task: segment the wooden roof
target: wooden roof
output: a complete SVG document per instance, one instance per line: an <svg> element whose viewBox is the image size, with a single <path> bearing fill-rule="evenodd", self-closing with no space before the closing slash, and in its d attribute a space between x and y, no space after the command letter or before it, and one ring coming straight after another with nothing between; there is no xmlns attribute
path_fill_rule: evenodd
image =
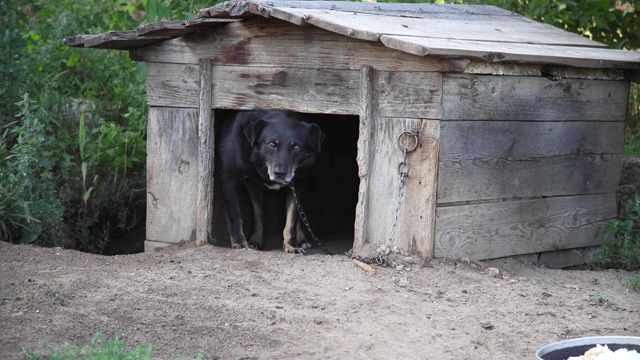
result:
<svg viewBox="0 0 640 360"><path fill-rule="evenodd" d="M144 25L135 30L125 31L113 31L97 35L80 35L63 39L66 45L78 47L120 49L129 50L207 29L223 26L230 22L242 21L257 16L276 18L302 26L312 25L339 34L361 40L380 42L390 48L420 56L433 56L479 58L491 62L520 62L569 65L579 67L640 69L640 52L617 50L610 49L605 45L493 6L437 4L413 4L328 1L306 1L232 0L200 11L195 19L184 21L165 21Z"/></svg>

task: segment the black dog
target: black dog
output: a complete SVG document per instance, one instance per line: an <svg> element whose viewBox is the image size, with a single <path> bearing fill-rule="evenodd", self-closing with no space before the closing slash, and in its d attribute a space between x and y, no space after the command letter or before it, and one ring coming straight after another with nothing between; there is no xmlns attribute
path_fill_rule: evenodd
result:
<svg viewBox="0 0 640 360"><path fill-rule="evenodd" d="M234 121L223 124L218 152L217 178L221 181L223 195L226 205L227 223L233 248L258 248L262 247L265 211L263 205L264 200L263 185L274 191L288 186L291 182L301 180L308 174L316 159L325 136L318 125L301 122L293 112L276 110L257 110L238 113ZM301 238L302 230L298 225L298 214L294 197L288 191L286 203L286 224L283 232L285 253L305 253ZM245 185L253 206L254 218L254 230L248 242L243 234L237 187Z"/></svg>

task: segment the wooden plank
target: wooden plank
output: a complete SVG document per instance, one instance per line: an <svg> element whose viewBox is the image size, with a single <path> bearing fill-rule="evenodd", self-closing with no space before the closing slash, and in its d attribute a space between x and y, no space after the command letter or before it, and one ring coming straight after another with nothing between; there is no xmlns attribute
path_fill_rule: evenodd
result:
<svg viewBox="0 0 640 360"><path fill-rule="evenodd" d="M432 257L434 227L433 227L437 165L437 159L439 140L439 121L399 118L377 119L373 122L372 142L369 146L371 157L367 195L367 243L377 245L387 244L426 259ZM397 168L403 160L403 154L397 146L398 135L407 130L419 132L420 145L416 150L408 154L407 161L410 165L410 170L403 186L404 193L399 209L395 237L392 232L400 190L400 175Z"/></svg>
<svg viewBox="0 0 640 360"><path fill-rule="evenodd" d="M600 154L620 154L622 151L624 122L539 122L505 121L442 121L441 126L442 142L440 152L441 161L455 161L461 159L487 159L492 158L510 160L524 160L571 155Z"/></svg>
<svg viewBox="0 0 640 360"><path fill-rule="evenodd" d="M358 114L359 108L353 98L359 92L359 73L354 71L337 71L317 69L270 68L215 66L213 72L213 108L247 110L258 108L280 108L303 112L338 114ZM153 106L197 107L198 92L197 67L192 65L185 65L150 63L148 67L148 87L147 91L148 103Z"/></svg>
<svg viewBox="0 0 640 360"><path fill-rule="evenodd" d="M512 160L501 158L485 158L450 160L440 161L439 168L437 203L441 204L498 199L508 199L527 198L539 196L551 196L591 194L616 191L621 171L621 154L602 155L586 154L535 158L524 160Z"/></svg>
<svg viewBox="0 0 640 360"><path fill-rule="evenodd" d="M356 206L356 212L354 226L354 238L353 251L356 255L360 252L365 244L367 237L366 229L368 228L367 219L369 177L369 171L371 152L369 146L372 141L372 130L374 126L373 122L375 118L373 100L373 69L368 66L363 66L361 72L360 112L359 125L359 133L357 147L357 153L358 175L360 180L358 194L358 202Z"/></svg>
<svg viewBox="0 0 640 360"><path fill-rule="evenodd" d="M381 71L374 72L374 90L376 94L381 116L390 117L399 117L422 118L437 119L441 110L442 88L442 74L438 73L391 72Z"/></svg>
<svg viewBox="0 0 640 360"><path fill-rule="evenodd" d="M389 50L381 44L357 41L314 27L299 27L279 20L263 19L230 24L215 31L205 31L132 51L131 56L135 61L197 64L200 58L214 58L216 65L246 65L272 67L279 67L286 63L288 67L322 69L338 69L359 70L363 66L371 66L376 70L441 72L464 72L469 61L457 59L421 58L401 52Z"/></svg>
<svg viewBox="0 0 640 360"><path fill-rule="evenodd" d="M495 42L526 43L591 47L607 47L606 45L592 41L579 35L567 32L547 24L535 22L507 21L503 19L496 21L476 21L449 19L424 19L412 17L400 17L328 10L281 8L272 8L270 15L297 24L308 23L339 34L363 40L378 41L382 35L413 36L419 37L424 36L445 39L470 40Z"/></svg>
<svg viewBox="0 0 640 360"><path fill-rule="evenodd" d="M247 12L262 14L264 8L267 12L274 7L283 8L319 9L366 13L371 14L401 14L407 16L420 17L443 16L447 15L454 16L464 16L471 18L478 16L507 16L513 18L520 17L512 12L493 6L487 6L451 4L429 4L425 3L417 4L391 3L363 2L335 1L257 1L229 1L199 11L198 17L229 16L243 16Z"/></svg>
<svg viewBox="0 0 640 360"><path fill-rule="evenodd" d="M564 65L587 68L623 68L636 69L640 61L640 54L634 51L616 50L605 48L581 47L562 45L467 40L461 39L437 38L426 32L423 37L413 36L403 36L383 35L380 40L385 46L419 56L451 56L477 58L490 62L524 62L546 64Z"/></svg>
<svg viewBox="0 0 640 360"><path fill-rule="evenodd" d="M582 247L601 245L605 239L599 232L603 226L617 215L615 193L497 202L480 204L440 207L436 208L435 256L450 259L468 258L472 260L481 260L515 255Z"/></svg>
<svg viewBox="0 0 640 360"><path fill-rule="evenodd" d="M183 109L150 107L149 112L147 152L147 184L148 198L146 232L146 240L151 241L158 241L172 243L194 240L196 232L196 212L198 181L197 117L197 109Z"/></svg>
<svg viewBox="0 0 640 360"><path fill-rule="evenodd" d="M620 176L624 122L534 122L512 121L442 121L441 126L441 139L438 190L438 204L506 198L567 195L611 192L615 190Z"/></svg>
<svg viewBox="0 0 640 360"><path fill-rule="evenodd" d="M201 59L199 68L200 82L198 129L198 189L196 223L196 245L201 246L206 244L212 240L212 224L213 220L212 207L214 172L213 167L214 151L214 119L212 111L212 85L213 61L209 59Z"/></svg>
<svg viewBox="0 0 640 360"><path fill-rule="evenodd" d="M609 81L574 79L553 80L541 77L493 76L452 74L444 74L443 79L443 111L442 118L446 120L527 120L625 121L629 83L625 81Z"/></svg>
<svg viewBox="0 0 640 360"><path fill-rule="evenodd" d="M96 35L78 35L74 36L66 37L63 40L63 44L67 46L74 47L84 47L85 40L92 37Z"/></svg>
<svg viewBox="0 0 640 360"><path fill-rule="evenodd" d="M89 48L114 49L124 50L137 48L169 39L171 37L165 36L139 36L135 30L131 30L127 31L111 31L90 37L84 39L84 47Z"/></svg>
<svg viewBox="0 0 640 360"><path fill-rule="evenodd" d="M156 36L167 36L176 37L186 35L197 30L192 29L187 29L185 26L185 22L181 20L177 21L160 21L148 24L140 25L136 30L137 35Z"/></svg>
<svg viewBox="0 0 640 360"><path fill-rule="evenodd" d="M224 109L282 108L302 112L337 114L359 114L360 106L356 98L360 91L360 71L313 69L283 68L268 68L233 66L215 66L213 72L213 107ZM374 90L380 93L380 107L382 116L392 116L436 118L439 112L441 77L440 73L406 73L374 72ZM197 67L190 65L155 63L149 63L147 96L150 106L197 107L198 91Z"/></svg>

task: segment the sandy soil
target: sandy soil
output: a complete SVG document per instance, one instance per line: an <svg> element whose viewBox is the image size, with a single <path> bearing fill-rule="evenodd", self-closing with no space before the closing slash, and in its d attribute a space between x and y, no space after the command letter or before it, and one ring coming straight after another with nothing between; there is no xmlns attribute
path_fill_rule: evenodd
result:
<svg viewBox="0 0 640 360"><path fill-rule="evenodd" d="M119 332L128 345L154 344L154 359L174 358L179 352L191 359L204 352L206 359L532 359L537 348L547 343L567 338L591 335L640 335L640 295L629 290L619 281L633 274L623 273L543 269L509 260L500 260L482 264L435 261L419 266L407 260L402 270L375 267L375 273L368 273L344 256L302 255L217 248L212 246L175 248L155 253L108 257L65 250L13 245L0 242L0 359L20 358L22 346L39 351L45 343L56 349L88 342L98 331L110 336Z"/></svg>

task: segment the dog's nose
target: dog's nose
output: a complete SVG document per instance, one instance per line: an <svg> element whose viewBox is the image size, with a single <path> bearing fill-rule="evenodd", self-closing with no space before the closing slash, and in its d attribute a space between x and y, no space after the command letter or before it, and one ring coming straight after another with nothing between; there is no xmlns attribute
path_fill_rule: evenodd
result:
<svg viewBox="0 0 640 360"><path fill-rule="evenodd" d="M274 170L274 174L276 178L281 179L285 178L285 177L287 174L288 173L281 168L276 167Z"/></svg>

